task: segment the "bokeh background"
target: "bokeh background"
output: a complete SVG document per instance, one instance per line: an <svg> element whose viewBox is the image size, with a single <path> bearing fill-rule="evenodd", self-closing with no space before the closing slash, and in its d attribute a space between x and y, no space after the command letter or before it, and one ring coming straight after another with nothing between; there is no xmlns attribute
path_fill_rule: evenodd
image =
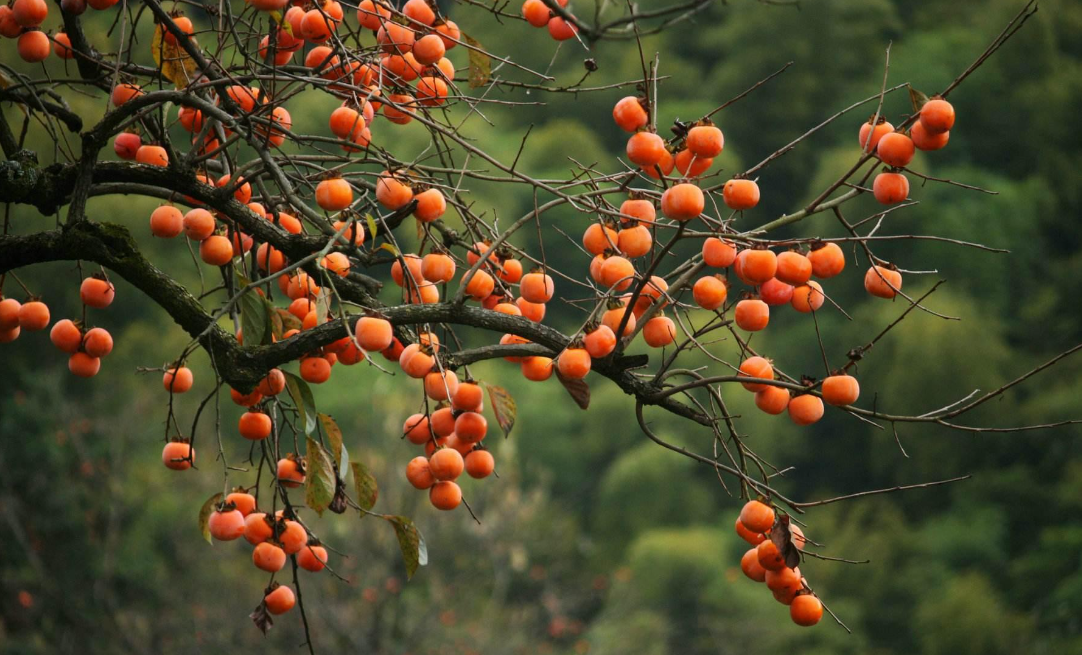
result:
<svg viewBox="0 0 1082 655"><path fill-rule="evenodd" d="M711 470L648 443L635 424L632 401L605 380L592 376L592 407L580 412L556 381L529 385L509 363L491 362L474 367L474 374L508 388L519 402L518 424L508 440L489 432L500 478L464 484L480 526L463 511L439 513L402 478L413 447L399 440L401 421L420 404L418 386L363 365L342 370L315 392L318 409L337 417L353 459L365 460L381 484L378 510L412 516L425 536L430 562L408 583L390 526L352 513L310 521L340 554L331 560L348 584L323 573L301 579L317 652L683 655L715 653L948 654L1082 653L1082 433L1075 427L1028 434L971 434L902 424L903 455L891 435L836 411L808 429L759 414L739 387L726 396L753 448L790 472L777 484L790 496L809 499L972 473L965 483L820 507L809 514L807 531L827 555L871 562L854 566L810 559L802 566L809 581L854 633L850 635L827 618L815 629L798 629L765 589L743 578L738 561L746 546L731 530L740 502L723 489ZM117 347L94 380L75 379L42 332L0 347L0 653L294 653L304 638L297 611L280 619L266 638L247 620L266 582L239 543L205 544L196 525L199 507L222 483L222 467L206 456L197 470L175 475L159 464L166 401L157 374L138 375L137 366L162 366L188 341L166 315L121 280L114 306L91 317L115 336ZM913 181L918 206L888 215L882 233L943 235L1010 249L1006 256L931 241L878 246L877 253L908 268L938 271L904 281L914 295L945 279L929 305L961 319L960 323L915 312L859 365L864 404L917 415L1002 383L1079 341L1082 219L1082 4L1068 0L1042 0L1039 12L1012 41L950 97L959 117L947 150L917 156L914 169L996 190L997 196ZM721 175L745 169L838 109L878 91L888 42L891 84L906 81L928 94L944 87L979 54L1019 8L1020 0L942 3L923 0L803 0L798 8L733 0L643 42L647 56L660 52L660 122L696 118L791 60L788 72L715 117L726 136ZM627 91L563 94L497 88L490 97L545 105L483 107L491 126L474 115L463 129L504 162L512 160L527 126L534 125L519 167L540 176L567 177L577 162L617 171L624 138L609 118L612 104ZM454 5L449 14L489 49L571 83L583 76L586 57L600 66L584 84L600 85L642 77L634 41L605 42L589 52L513 20L500 24L478 7ZM804 205L858 157L857 127L875 108L870 104L817 134L762 172L763 202L736 223L746 229ZM1068 361L991 403L970 424L1008 426L1078 417L1079 360ZM855 320L829 310L819 317L825 349L835 365L900 313L903 305L864 298L861 258L826 287ZM91 201L90 217L128 225L156 264L199 290L202 282L184 245L151 241L147 223L153 200L115 196ZM823 374L814 329L807 316L782 312L755 342L788 371ZM69 262L18 272L59 317L76 315L79 271ZM590 217L566 210L545 214L548 262L584 275L588 259L554 230L580 235ZM472 199L507 222L531 209L525 190L467 182ZM659 435L709 454L711 433L654 411L648 415ZM427 146L424 130L376 122L374 137L404 157ZM299 132L323 133L333 100L314 95L289 107ZM205 357L197 355L195 391L177 402L187 424L212 377ZM228 455L238 462L248 450L231 431L238 413L224 395L221 417ZM794 226L785 235L843 236L826 213ZM14 207L11 228L20 233L53 226L55 219ZM71 102L90 121L105 111L105 98L70 94ZM581 321L580 309L554 302L546 322L565 327ZM107 49L111 12L87 18L92 41ZM903 90L888 97L884 114L895 120L910 110ZM37 127L28 140L48 162L54 151ZM860 199L846 211L851 220L874 213L873 202ZM0 58L28 73L15 56L14 42L5 41ZM734 344L720 341L711 350L735 362ZM47 68L54 78L75 74L53 58ZM531 82L523 73L502 67L500 77ZM535 233L513 239L536 253ZM594 6L575 0L573 8L589 18ZM213 422L203 421L201 439L213 439ZM466 53L451 54L465 78ZM19 109L3 105L4 116L19 121ZM2 291L21 297L10 279Z"/></svg>

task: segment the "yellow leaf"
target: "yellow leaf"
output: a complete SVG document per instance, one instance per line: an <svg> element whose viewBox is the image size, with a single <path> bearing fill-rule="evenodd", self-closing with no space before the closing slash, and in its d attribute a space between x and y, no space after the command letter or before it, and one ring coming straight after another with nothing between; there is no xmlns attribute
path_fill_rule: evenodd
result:
<svg viewBox="0 0 1082 655"><path fill-rule="evenodd" d="M177 44L170 44L164 38L166 31L164 27L160 24L156 26L151 45L151 53L163 76L175 84L178 88L187 86L198 77L197 66L188 53Z"/></svg>

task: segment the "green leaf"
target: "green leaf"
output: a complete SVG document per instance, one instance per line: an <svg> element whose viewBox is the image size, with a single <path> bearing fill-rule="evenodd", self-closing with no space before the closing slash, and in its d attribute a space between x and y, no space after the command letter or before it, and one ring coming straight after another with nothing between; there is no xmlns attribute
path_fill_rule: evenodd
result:
<svg viewBox="0 0 1082 655"><path fill-rule="evenodd" d="M469 84L470 88L476 88L484 85L489 81L491 73L491 59L489 55L485 53L480 43L468 35L463 34L463 40L471 47L468 49L469 67Z"/></svg>
<svg viewBox="0 0 1082 655"><path fill-rule="evenodd" d="M223 493L219 492L207 499L201 508L199 514L199 526L202 533L203 537L207 542L212 544L212 540L208 523L211 515L223 497Z"/></svg>
<svg viewBox="0 0 1082 655"><path fill-rule="evenodd" d="M313 395L309 386L304 380L289 372L284 372L286 380L286 388L298 412L306 434L312 434L316 428L316 408Z"/></svg>
<svg viewBox="0 0 1082 655"><path fill-rule="evenodd" d="M559 380L572 398L581 409L587 410L590 403L590 390L588 385L583 379L569 379L561 375L557 368L556 373Z"/></svg>
<svg viewBox="0 0 1082 655"><path fill-rule="evenodd" d="M515 401L508 391L504 388L496 385L485 383L486 388L492 405L493 412L497 421L504 433L505 438L509 435L515 423L517 415L517 406Z"/></svg>
<svg viewBox="0 0 1082 655"><path fill-rule="evenodd" d="M423 538L413 522L408 518L400 516L384 516L394 527L407 572L407 579L411 578L419 566L427 565L428 560L427 547Z"/></svg>
<svg viewBox="0 0 1082 655"><path fill-rule="evenodd" d="M399 256L399 250L392 244L387 242L383 242L385 243L380 244L380 249L386 250L390 253L395 256Z"/></svg>
<svg viewBox="0 0 1082 655"><path fill-rule="evenodd" d="M371 214L366 214L365 218L369 231L368 240L373 243L378 231L378 227L376 222L374 218Z"/></svg>
<svg viewBox="0 0 1082 655"><path fill-rule="evenodd" d="M330 415L319 413L317 416L330 446L331 452L338 467L339 475L344 479L349 469L349 457L343 443L343 436L341 430L335 421Z"/></svg>
<svg viewBox="0 0 1082 655"><path fill-rule="evenodd" d="M307 506L314 510L320 515L328 508L334 498L337 481L334 463L330 454L314 439L308 437L306 441L306 460L307 464L305 488L305 501Z"/></svg>
<svg viewBox="0 0 1082 655"><path fill-rule="evenodd" d="M912 106L914 112L919 112L925 103L929 102L929 97L921 91L915 89L910 85L907 84L909 96Z"/></svg>
<svg viewBox="0 0 1082 655"><path fill-rule="evenodd" d="M378 487L377 482L368 469L362 462L352 462L351 466L354 478L354 485L356 496L356 502L365 510L371 510L374 506L378 498ZM365 511L361 511L361 517L365 515Z"/></svg>
<svg viewBox="0 0 1082 655"><path fill-rule="evenodd" d="M265 299L253 290L240 296L239 302L241 313L241 324L245 343L249 345L257 345L265 343L271 332L269 314L269 305Z"/></svg>

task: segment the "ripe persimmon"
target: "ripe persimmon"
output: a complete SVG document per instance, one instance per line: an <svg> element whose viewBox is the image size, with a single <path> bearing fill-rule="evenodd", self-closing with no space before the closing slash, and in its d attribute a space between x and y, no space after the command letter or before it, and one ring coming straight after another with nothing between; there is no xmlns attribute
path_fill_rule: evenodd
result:
<svg viewBox="0 0 1082 655"><path fill-rule="evenodd" d="M152 166L163 167L168 167L168 157L167 152L163 147L152 144L143 144L136 152L135 160L139 163Z"/></svg>
<svg viewBox="0 0 1082 655"><path fill-rule="evenodd" d="M743 250L738 256L739 264L738 276L745 281L754 285L762 284L776 275L778 263L776 254L769 250L757 249Z"/></svg>
<svg viewBox="0 0 1082 655"><path fill-rule="evenodd" d="M583 341L584 347L591 357L595 359L600 359L606 357L614 350L617 343L616 337L612 329L605 325L599 325L584 336Z"/></svg>
<svg viewBox="0 0 1082 655"><path fill-rule="evenodd" d="M621 291L627 289L634 282L635 276L634 265L627 259L618 255L611 255L604 260L599 271L599 282L603 288L609 289L614 288Z"/></svg>
<svg viewBox="0 0 1082 655"><path fill-rule="evenodd" d="M421 221L426 223L431 222L441 217L446 212L446 200L442 192L438 189L432 188L415 195L414 197L417 203L413 213Z"/></svg>
<svg viewBox="0 0 1082 655"><path fill-rule="evenodd" d="M663 194L661 200L661 208L664 215L672 220L683 222L697 218L703 211L705 207L705 198L701 189L696 185L689 183L681 183L669 187Z"/></svg>
<svg viewBox="0 0 1082 655"><path fill-rule="evenodd" d="M768 505L758 500L749 500L742 508L739 517L741 523L750 531L754 533L765 533L769 531L773 525L775 520L775 511Z"/></svg>
<svg viewBox="0 0 1082 655"><path fill-rule="evenodd" d="M592 359L590 353L583 348L568 348L563 351L557 359L557 369L562 376L569 379L583 379L588 375L591 369Z"/></svg>
<svg viewBox="0 0 1082 655"><path fill-rule="evenodd" d="M852 405L859 397L859 384L855 377L846 374L830 375L824 379L821 388L823 400L829 404L836 406Z"/></svg>
<svg viewBox="0 0 1082 655"><path fill-rule="evenodd" d="M18 36L18 40L15 45L15 49L19 57L25 62L29 64L34 64L48 60L49 54L53 51L52 46L49 41L49 37L45 36L45 32L38 29L29 29Z"/></svg>
<svg viewBox="0 0 1082 655"><path fill-rule="evenodd" d="M620 336L624 337L628 336L635 330L636 320L634 313L633 308L629 308L625 305L619 305L609 309L602 314L601 323L610 328L615 334L625 315L629 315L623 332Z"/></svg>
<svg viewBox="0 0 1082 655"><path fill-rule="evenodd" d="M95 327L86 332L83 338L82 347L86 354L94 358L100 358L109 354L113 348L113 340L109 332L103 328Z"/></svg>
<svg viewBox="0 0 1082 655"><path fill-rule="evenodd" d="M833 242L829 242L812 249L808 256L811 263L814 276L823 279L827 279L836 276L844 269L845 263L844 253L839 245Z"/></svg>
<svg viewBox="0 0 1082 655"><path fill-rule="evenodd" d="M619 251L628 257L634 258L641 257L647 254L651 251L653 244L653 239L650 231L645 225L638 225L630 227L626 227L618 232L617 247Z"/></svg>
<svg viewBox="0 0 1082 655"><path fill-rule="evenodd" d="M571 23L558 16L553 16L549 21L547 25L550 35L554 40L561 41L567 40L573 38L577 32L577 27Z"/></svg>
<svg viewBox="0 0 1082 655"><path fill-rule="evenodd" d="M810 260L804 254L794 251L787 251L777 255L776 271L775 276L778 280L794 286L802 285L809 280L813 272L813 267Z"/></svg>
<svg viewBox="0 0 1082 655"><path fill-rule="evenodd" d="M464 460L462 455L456 450L449 448L440 448L433 453L429 460L429 470L434 479L438 481L447 480L455 480L460 476L464 468Z"/></svg>
<svg viewBox="0 0 1082 655"><path fill-rule="evenodd" d="M704 264L716 268L725 268L732 265L736 257L737 252L735 246L730 242L724 241L715 237L709 237L704 242L702 251Z"/></svg>
<svg viewBox="0 0 1082 655"><path fill-rule="evenodd" d="M429 418L423 414L417 413L407 418L403 426L403 434L410 442L419 445L423 444L431 439L431 433L429 427Z"/></svg>
<svg viewBox="0 0 1082 655"><path fill-rule="evenodd" d="M763 329L768 325L770 312L769 307L766 303L759 299L745 299L738 302L735 308L734 315L734 319L738 327L744 330L751 331L758 331Z"/></svg>
<svg viewBox="0 0 1082 655"><path fill-rule="evenodd" d="M788 304L791 302L794 292L794 287L781 281L776 278L773 278L762 283L759 287L759 296L768 306L776 306Z"/></svg>
<svg viewBox="0 0 1082 655"><path fill-rule="evenodd" d="M910 131L911 138L916 149L924 151L935 151L943 148L949 143L949 131L945 131L935 134L929 133L920 121L914 123Z"/></svg>
<svg viewBox="0 0 1082 655"><path fill-rule="evenodd" d="M653 167L661 161L665 151L665 142L660 136L652 132L641 131L632 135L627 142L626 151L629 160L640 167Z"/></svg>
<svg viewBox="0 0 1082 655"><path fill-rule="evenodd" d="M650 347L657 348L663 347L670 344L675 340L676 330L675 323L669 317L661 315L656 315L645 323L642 329L644 340Z"/></svg>
<svg viewBox="0 0 1082 655"><path fill-rule="evenodd" d="M33 300L18 306L18 326L22 329L28 331L38 331L43 329L48 326L50 319L50 312L46 304L37 300Z"/></svg>
<svg viewBox="0 0 1082 655"><path fill-rule="evenodd" d="M894 126L890 123L880 118L878 123L874 125L874 130L871 119L861 125L859 132L859 143L862 148L869 152L874 152L879 142L883 136L894 132Z"/></svg>
<svg viewBox="0 0 1082 655"><path fill-rule="evenodd" d="M724 137L720 129L712 125L698 125L689 130L686 137L686 146L688 151L701 158L715 158L722 152L724 145Z"/></svg>
<svg viewBox="0 0 1082 655"><path fill-rule="evenodd" d="M731 179L724 184L723 189L723 199L726 205L731 209L739 211L754 208L758 203L760 199L760 191L756 182L752 180L742 179Z"/></svg>
<svg viewBox="0 0 1082 655"><path fill-rule="evenodd" d="M876 148L877 157L887 165L900 168L908 165L914 156L914 143L910 137L900 132L893 132L882 136Z"/></svg>
<svg viewBox="0 0 1082 655"><path fill-rule="evenodd" d="M953 106L943 98L934 98L929 100L921 107L919 123L929 134L939 134L949 131L953 127L955 120L955 112Z"/></svg>
<svg viewBox="0 0 1082 655"><path fill-rule="evenodd" d="M635 132L648 124L649 118L643 103L637 96L627 96L618 101L613 108L613 118L618 127L627 132ZM539 2L544 9L547 24L549 9L539 0L527 0L527 4L534 1ZM525 3L522 8L525 15L527 7ZM527 20L533 24L530 16L526 15ZM539 18L541 10L535 10Z"/></svg>
<svg viewBox="0 0 1082 655"><path fill-rule="evenodd" d="M228 509L224 508L213 511L208 519L208 529L212 537L221 541L231 541L239 538L245 533L245 519L242 513L236 509Z"/></svg>
<svg viewBox="0 0 1082 655"><path fill-rule="evenodd" d="M184 227L184 218L182 213L175 207L171 205L161 205L152 212L150 219L150 226L153 236L161 238L173 238L180 235L183 231Z"/></svg>
<svg viewBox="0 0 1082 655"><path fill-rule="evenodd" d="M792 307L797 311L803 313L808 313L819 310L826 300L826 298L821 286L818 282L809 280L806 284L795 287L793 293L791 300Z"/></svg>
<svg viewBox="0 0 1082 655"><path fill-rule="evenodd" d="M692 289L694 301L702 308L710 310L715 310L722 307L726 299L728 291L727 286L722 278L718 276L710 275L712 276L705 276L696 281Z"/></svg>
<svg viewBox="0 0 1082 655"><path fill-rule="evenodd" d="M249 440L256 441L268 438L272 431L272 419L266 414L259 411L250 411L242 414L238 422L238 430L242 437Z"/></svg>
<svg viewBox="0 0 1082 655"><path fill-rule="evenodd" d="M54 346L64 352L71 353L78 351L83 339L83 335L81 331L71 319L62 319L54 324L50 331L50 339Z"/></svg>
<svg viewBox="0 0 1082 655"><path fill-rule="evenodd" d="M390 322L382 318L365 316L358 320L355 327L355 333L358 344L366 351L382 351L391 346L394 340L393 328Z"/></svg>
<svg viewBox="0 0 1082 655"><path fill-rule="evenodd" d="M521 370L525 378L529 380L538 382L546 380L551 376L554 368L553 359L541 356L524 357L521 363Z"/></svg>
<svg viewBox="0 0 1082 655"><path fill-rule="evenodd" d="M296 557L298 566L310 572L318 572L324 569L328 560L328 552L323 546L317 545L306 545L297 553Z"/></svg>
<svg viewBox="0 0 1082 655"><path fill-rule="evenodd" d="M713 162L712 158L701 157L696 155L686 148L678 152L673 158L674 167L682 175L687 178L694 178L700 176L710 168Z"/></svg>
<svg viewBox="0 0 1082 655"><path fill-rule="evenodd" d="M349 183L343 178L337 177L321 181L316 187L315 196L317 204L326 211L339 211L349 207L353 199L353 192Z"/></svg>
<svg viewBox="0 0 1082 655"><path fill-rule="evenodd" d="M213 266L224 266L230 263L233 257L233 245L227 237L219 235L211 235L200 242L199 250L200 258L206 263Z"/></svg>
<svg viewBox="0 0 1082 655"><path fill-rule="evenodd" d="M487 421L483 415L477 411L467 411L459 414L455 420L454 432L462 442L470 444L483 440L487 433Z"/></svg>
<svg viewBox="0 0 1082 655"><path fill-rule="evenodd" d="M873 194L876 200L882 204L888 205L904 201L908 198L910 186L908 180L903 173L883 172L877 175L873 182Z"/></svg>
<svg viewBox="0 0 1082 655"><path fill-rule="evenodd" d="M293 608L295 604L295 595L292 589L287 585L279 585L264 597L264 603L269 613L276 615L284 614ZM300 558L298 558L298 563L300 566Z"/></svg>
<svg viewBox="0 0 1082 655"><path fill-rule="evenodd" d="M756 548L751 548L741 557L741 568L744 574L750 579L757 582L765 582L767 572L758 561L758 552Z"/></svg>
<svg viewBox="0 0 1082 655"><path fill-rule="evenodd" d="M284 374L280 369L275 368L270 370L257 386L256 390L261 394L265 396L275 396L282 392L285 388L286 382Z"/></svg>
<svg viewBox="0 0 1082 655"><path fill-rule="evenodd" d="M756 548L759 564L767 571L777 571L785 567L784 559L777 547L772 541L768 539L759 544Z"/></svg>
<svg viewBox="0 0 1082 655"><path fill-rule="evenodd" d="M823 609L821 601L815 596L811 594L800 594L795 597L790 605L790 611L791 619L798 625L806 627L812 626L818 623L822 619Z"/></svg>
<svg viewBox="0 0 1082 655"><path fill-rule="evenodd" d="M439 510L447 511L455 509L462 502L462 494L460 486L451 480L436 482L430 489L429 497L432 504Z"/></svg>
<svg viewBox="0 0 1082 655"><path fill-rule="evenodd" d="M437 401L449 400L453 396L459 385L458 377L453 371L447 370L441 371L433 371L427 374L424 379L424 384L426 395L431 399Z"/></svg>
<svg viewBox="0 0 1082 655"><path fill-rule="evenodd" d="M406 477L408 482L417 489L429 489L436 481L430 469L430 464L428 459L422 455L414 458L407 464L406 471Z"/></svg>
<svg viewBox="0 0 1082 655"><path fill-rule="evenodd" d="M232 504L245 518L255 510L256 502L254 496L244 491L238 490L226 495L224 502L227 504Z"/></svg>
<svg viewBox="0 0 1082 655"><path fill-rule="evenodd" d="M173 393L184 393L191 389L194 380L193 375L190 369L183 366L174 367L166 371L163 376L163 385L166 391Z"/></svg>
<svg viewBox="0 0 1082 655"><path fill-rule="evenodd" d="M527 301L534 303L546 303L551 300L554 294L554 282L551 276L542 272L532 272L523 276L520 285L520 292L522 297Z"/></svg>
<svg viewBox="0 0 1082 655"><path fill-rule="evenodd" d="M164 465L168 468L174 470L188 470L192 465L195 458L195 452L189 443L182 441L173 441L166 444L162 453L162 460Z"/></svg>
<svg viewBox="0 0 1082 655"><path fill-rule="evenodd" d="M754 378L772 380L774 379L774 372L772 364L766 358L759 356L753 356L748 358L740 364L739 369L740 373L745 376ZM753 392L758 392L763 390L772 386L764 383L744 382L740 384L747 390Z"/></svg>
<svg viewBox="0 0 1082 655"><path fill-rule="evenodd" d="M490 296L495 288L495 280L490 274L483 270L476 270L466 285L466 294L475 300L482 301Z"/></svg>
<svg viewBox="0 0 1082 655"><path fill-rule="evenodd" d="M296 521L282 518L280 510L277 517L279 518L281 525L278 537L280 543L283 550L288 556L299 552L303 549L307 542L308 536L306 531L302 525Z"/></svg>
<svg viewBox="0 0 1082 655"><path fill-rule="evenodd" d="M260 512L251 512L245 518L245 527L243 536L250 544L255 545L262 543L272 538L274 533L271 523L272 519L268 519L267 514Z"/></svg>
<svg viewBox="0 0 1082 655"><path fill-rule="evenodd" d="M306 476L299 461L291 455L279 460L277 464L276 471L278 481L284 486L290 488L295 488L300 486L305 483Z"/></svg>
<svg viewBox="0 0 1082 655"><path fill-rule="evenodd" d="M76 376L87 378L92 377L98 373L100 369L100 359L89 355L83 352L73 352L69 358L68 365L69 371Z"/></svg>
<svg viewBox="0 0 1082 655"><path fill-rule="evenodd" d="M282 548L268 541L264 541L256 545L253 554L253 562L258 569L273 573L280 571L284 566L286 562L286 555Z"/></svg>
<svg viewBox="0 0 1082 655"><path fill-rule="evenodd" d="M491 475L495 467L495 460L491 453L487 450L473 450L468 453L464 459L466 473L471 477L477 479L482 479Z"/></svg>
<svg viewBox="0 0 1082 655"><path fill-rule="evenodd" d="M896 294L902 287L902 277L900 272L892 268L875 265L868 269L864 278L864 286L867 292L873 296L890 299L894 298Z"/></svg>
<svg viewBox="0 0 1082 655"><path fill-rule="evenodd" d="M767 538L765 534L761 532L754 532L748 529L741 521L738 517L735 521L735 531L742 539L753 546L756 546L761 543Z"/></svg>
<svg viewBox="0 0 1082 655"><path fill-rule="evenodd" d="M213 234L215 227L215 221L213 215L208 211L202 208L196 208L189 211L183 218L183 226L184 232L188 238L197 241L201 241L207 238Z"/></svg>
<svg viewBox="0 0 1082 655"><path fill-rule="evenodd" d="M19 312L21 307L21 303L13 298L5 298L0 301L0 330L11 330L19 327Z"/></svg>
<svg viewBox="0 0 1082 655"><path fill-rule="evenodd" d="M824 413L824 407L822 399L817 396L809 394L803 394L792 397L787 406L789 415L791 419L795 424L803 426L809 425L814 423L821 419Z"/></svg>
<svg viewBox="0 0 1082 655"><path fill-rule="evenodd" d="M756 392L754 400L757 407L766 413L773 415L778 415L785 411L790 401L790 395L787 389L777 386L769 385L765 388Z"/></svg>
<svg viewBox="0 0 1082 655"><path fill-rule="evenodd" d="M626 225L644 224L649 225L654 223L656 216L656 210L652 201L644 199L637 199L633 198L624 201L621 205L620 212L628 217L621 216L621 224Z"/></svg>

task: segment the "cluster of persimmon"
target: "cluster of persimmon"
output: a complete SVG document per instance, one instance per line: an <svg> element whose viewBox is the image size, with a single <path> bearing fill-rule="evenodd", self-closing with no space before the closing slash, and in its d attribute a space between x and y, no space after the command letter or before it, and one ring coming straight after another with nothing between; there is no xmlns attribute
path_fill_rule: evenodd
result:
<svg viewBox="0 0 1082 655"><path fill-rule="evenodd" d="M0 5L0 36L17 40L17 51L20 58L29 63L43 62L53 53L61 59L72 59L74 55L69 36L62 31L51 35L41 30L41 25L48 16L48 6L45 0L16 0L9 5ZM60 4L63 11L71 15L79 15L85 12L88 6L96 10L104 10L116 4L120 0L62 0Z"/></svg>
<svg viewBox="0 0 1082 655"><path fill-rule="evenodd" d="M776 520L774 508L759 500L751 500L744 505L735 524L736 533L752 546L741 558L741 569L748 578L756 582L764 583L777 601L789 607L791 619L799 626L813 626L822 619L823 609L821 601L810 589L798 566L787 566L783 548L793 547L802 552L807 542L803 532L797 525L787 521ZM775 539L774 534L780 530L782 539ZM779 549L778 541L784 545Z"/></svg>
<svg viewBox="0 0 1082 655"><path fill-rule="evenodd" d="M253 546L252 561L258 569L274 574L284 567L289 557L294 557L297 566L307 571L318 572L324 569L328 561L328 552L289 511L279 510L271 514L259 511L256 498L244 488L237 488L218 503L208 518L207 529L213 538L220 541L233 541L242 537ZM295 605L295 595L290 586L272 582L265 592L263 603L270 614L281 614L290 610ZM299 487L300 481L279 479L285 487Z"/></svg>
<svg viewBox="0 0 1082 655"><path fill-rule="evenodd" d="M885 205L895 204L908 199L910 186L908 179L901 171L912 161L916 150L935 151L946 147L955 119L955 111L950 103L938 96L927 101L921 106L918 119L912 125L908 132L895 130L893 125L880 116L877 121L875 114L859 130L859 142L864 152L873 152L885 166L883 171L877 174L873 182L873 194L877 201Z"/></svg>
<svg viewBox="0 0 1082 655"><path fill-rule="evenodd" d="M547 27L550 36L557 41L563 41L573 38L579 30L574 24L555 12L542 0L525 0L521 8L522 17L533 27ZM555 0L554 4L566 11L570 0Z"/></svg>
<svg viewBox="0 0 1082 655"><path fill-rule="evenodd" d="M69 354L68 366L71 373L80 377L92 377L100 371L101 359L113 350L113 339L108 331L100 327L85 329L84 321L62 319L54 323L50 331L50 340L62 352ZM51 315L48 306L37 297L32 296L24 304L13 298L3 298L0 302L0 343L12 342L19 337L22 331L40 331L49 326ZM80 298L85 308L104 309L114 301L115 287L103 273L84 278L80 286Z"/></svg>
<svg viewBox="0 0 1082 655"><path fill-rule="evenodd" d="M433 355L426 352L429 347L438 349L438 343L422 334L425 347L407 346L399 363L409 377L422 378L427 398L438 403L431 413L416 413L407 418L403 426L403 436L409 441L424 448L425 455L413 458L406 466L406 478L411 485L420 490L428 490L431 504L439 510L453 510L462 503L462 490L456 481L464 471L473 479L484 479L494 472L495 458L481 443L487 434L487 421L483 414L483 386L469 379L460 382L453 371L442 370L437 366Z"/></svg>

